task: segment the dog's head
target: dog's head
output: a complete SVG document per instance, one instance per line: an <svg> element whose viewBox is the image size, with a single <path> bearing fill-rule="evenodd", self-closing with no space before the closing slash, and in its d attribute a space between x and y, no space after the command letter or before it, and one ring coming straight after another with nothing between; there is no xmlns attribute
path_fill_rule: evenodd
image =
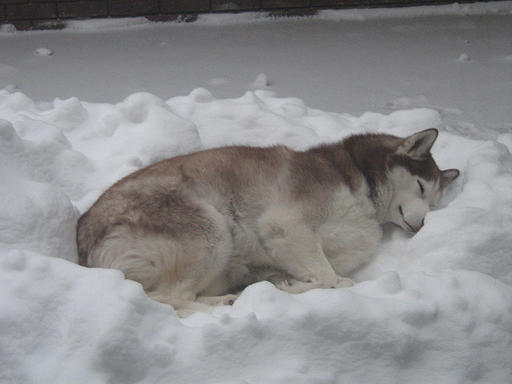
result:
<svg viewBox="0 0 512 384"><path fill-rule="evenodd" d="M402 140L388 159L388 176L387 181L392 189L392 195L384 222L391 222L410 232L415 233L423 226L425 217L432 207L438 203L446 186L458 177L459 173L457 169L440 170L432 157L430 150L438 135L437 129L432 128L414 134Z"/></svg>

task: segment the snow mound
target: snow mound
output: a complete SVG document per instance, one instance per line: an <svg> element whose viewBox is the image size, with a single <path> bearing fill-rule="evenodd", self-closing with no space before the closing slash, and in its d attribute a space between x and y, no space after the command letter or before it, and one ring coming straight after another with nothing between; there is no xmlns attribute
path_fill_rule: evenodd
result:
<svg viewBox="0 0 512 384"><path fill-rule="evenodd" d="M54 53L51 49L42 47L35 50L34 53L35 54L39 56L52 56Z"/></svg>
<svg viewBox="0 0 512 384"><path fill-rule="evenodd" d="M261 73L261 74L258 75L252 85L255 88L262 88L262 89L266 88L270 86L270 83L266 74Z"/></svg>
<svg viewBox="0 0 512 384"><path fill-rule="evenodd" d="M116 104L87 103L76 98L37 103L20 92L0 91L0 317L0 382L37 383L221 383L448 382L510 382L512 378L512 235L512 136L505 132L496 139L475 140L447 131L440 113L430 108L402 109L386 115L370 112L357 116L327 112L307 107L299 98L281 98L266 90L251 91L236 99L219 99L200 87L187 95L164 100L147 93L136 93ZM434 126L441 130L433 154L441 168L459 168L462 173L436 210L429 213L421 231L413 237L393 228L385 228L385 238L377 257L354 277L359 284L347 289L313 290L296 296L280 291L266 281L247 287L233 305L179 319L171 307L149 300L138 283L125 280L119 271L84 268L76 265L75 226L78 218L109 185L125 175L164 158L217 146L239 144L266 146L282 143L299 150L321 143L335 141L354 133L380 132L403 136Z"/></svg>
<svg viewBox="0 0 512 384"><path fill-rule="evenodd" d="M458 62L468 62L472 61L472 59L470 55L466 53L462 53L457 59Z"/></svg>
<svg viewBox="0 0 512 384"><path fill-rule="evenodd" d="M16 27L12 24L3 24L1 25L0 26L0 33L10 34L11 33L15 33L16 31Z"/></svg>

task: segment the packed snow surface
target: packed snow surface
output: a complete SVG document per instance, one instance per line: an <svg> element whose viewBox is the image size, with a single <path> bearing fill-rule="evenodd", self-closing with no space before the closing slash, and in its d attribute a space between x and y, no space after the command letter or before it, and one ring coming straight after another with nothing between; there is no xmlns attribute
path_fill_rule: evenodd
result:
<svg viewBox="0 0 512 384"><path fill-rule="evenodd" d="M308 106L300 97L282 97L272 89L280 86L281 77L256 70L246 84L248 91L237 97L215 96L189 75L186 80L193 89L190 93L170 93L168 99L149 92L136 92L115 101L93 102L77 96L36 101L23 84L25 77L46 85L48 96L62 89L36 71L57 62L56 72L66 68L58 56L67 54L62 42L71 36L87 44L99 36L82 30L23 34L6 27L0 39L0 81L5 82L0 98L0 383L251 383L512 383L512 111L504 107L512 101L511 33L494 44L477 43L481 22L497 9L507 11L501 17L511 23L510 3L462 8L466 10L484 10L478 20L456 14L457 25L466 25L474 37L471 47L457 34L460 47L446 51L445 66L436 66L443 76L431 76L431 87L481 89L486 97L464 96L455 107L448 98L442 103L397 82L385 111L356 113L329 112ZM358 283L350 288L311 291L296 295L280 291L266 281L247 287L233 305L179 319L171 307L148 299L138 283L126 280L119 271L83 268L76 264L75 226L78 218L108 186L125 175L157 161L196 150L234 144L265 146L282 143L298 150L341 139L353 133L379 132L402 136L435 126L441 131L432 153L441 168L459 168L461 173L437 208L427 215L424 227L413 237L391 226L386 226L384 240L376 257L353 277ZM334 12L308 21L258 21L257 27L274 28L315 24L319 30L357 17ZM394 56L396 71L407 77L408 58L414 62L436 54L415 45ZM418 21L402 9L392 23L396 33L406 35L418 30ZM208 80L213 89L232 85L233 63L229 62ZM361 99L372 84L363 77L373 64L361 63L360 88L349 82L343 91ZM134 30L125 24L103 33L133 37ZM475 123L475 109L493 116L487 124ZM423 27L434 24L434 35L445 39L436 20L421 19ZM313 100L320 92L332 93L324 83L324 88L303 92ZM451 14L453 7L434 7L431 14ZM19 67L3 52L24 56ZM94 67L98 57L84 54L82 61ZM362 54L355 44L344 51L348 56ZM364 18L356 23L368 24L372 37L378 28ZM309 64L322 63L322 56L315 51ZM101 89L121 87L115 78L112 84L102 83ZM330 88L342 86L327 73ZM489 81L497 87L495 95L483 85ZM206 27L223 34L227 31L211 23ZM183 47L169 39L168 47L183 51ZM193 26L172 26L177 31L180 27L197 34ZM315 41L306 41L302 49L315 48ZM78 94L89 86L85 85L69 91ZM137 33L148 33L153 27L145 26ZM106 45L114 56L119 47ZM383 34L391 24L379 24ZM282 59L268 56L269 64ZM466 77L459 71L467 71L474 76ZM42 56L35 51L44 46Z"/></svg>

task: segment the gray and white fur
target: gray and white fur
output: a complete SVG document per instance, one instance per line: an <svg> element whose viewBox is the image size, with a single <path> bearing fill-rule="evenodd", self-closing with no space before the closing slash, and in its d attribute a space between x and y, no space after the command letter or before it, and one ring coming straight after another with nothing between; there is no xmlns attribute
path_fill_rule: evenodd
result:
<svg viewBox="0 0 512 384"><path fill-rule="evenodd" d="M443 191L460 173L455 169L440 171L429 152L438 134L437 129L429 129L405 138L381 134L354 135L336 144L325 144L299 153L283 146L264 148L236 146L213 149L165 160L131 174L110 187L78 221L77 238L80 264L85 266L120 269L129 279L139 282L150 297L183 310L196 301L212 305L230 303L239 289L258 280L269 280L285 291L296 293L311 289L350 286L352 282L347 276L369 260L378 247L382 235L381 225L389 221L414 234L423 226L425 215L439 200Z"/></svg>

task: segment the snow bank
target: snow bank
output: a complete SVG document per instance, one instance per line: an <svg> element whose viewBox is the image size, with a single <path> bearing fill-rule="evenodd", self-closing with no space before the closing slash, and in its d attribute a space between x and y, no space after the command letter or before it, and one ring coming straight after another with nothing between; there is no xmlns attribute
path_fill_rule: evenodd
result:
<svg viewBox="0 0 512 384"><path fill-rule="evenodd" d="M463 4L458 3L436 6L419 6L398 8L364 9L332 10L325 10L320 12L320 17L327 20L358 20L362 21L367 20L398 18L412 18L432 16L451 16L474 15L502 15L511 14L512 10L512 2L508 1L491 1L486 2Z"/></svg>
<svg viewBox="0 0 512 384"><path fill-rule="evenodd" d="M497 15L512 15L512 1L489 1L483 2L461 4L457 3L433 6L415 6L392 8L365 9L319 10L316 15L306 17L310 19L337 21L357 21L378 20L398 18L411 18L437 16ZM67 20L65 29L69 31L86 32L90 33L131 29L153 27L157 24L165 25L170 22L155 23L144 17L125 17L123 18L111 18L83 20ZM269 19L285 21L292 19L304 19L306 16L278 17L269 17L269 12L243 12L239 13L225 13L199 14L195 23L184 23L180 20L170 23L188 25L186 24L210 26L243 25L268 22ZM11 34L17 31L13 24L2 24L0 28L0 34ZM47 53L37 53L45 55Z"/></svg>
<svg viewBox="0 0 512 384"><path fill-rule="evenodd" d="M116 104L87 103L75 98L38 104L19 92L0 91L0 304L0 382L31 383L224 383L447 382L510 382L512 378L512 180L512 136L506 133L493 140L475 140L447 131L439 112L425 108L400 110L387 115L369 112L358 117L308 108L299 98L280 98L266 90L251 91L236 99L218 99L205 89L196 89L190 94L165 101L147 93L134 94ZM437 209L429 214L421 231L412 238L395 228L386 228L385 240L377 257L354 277L359 283L348 289L316 290L292 296L263 281L247 288L232 307L219 307L211 313L200 313L179 320L171 307L147 299L139 284L125 280L119 271L77 267L74 234L78 212L86 210L104 189L124 175L158 160L201 149L230 144L267 145L281 143L300 150L318 143L338 140L352 133L383 132L403 136L434 125L442 130L433 152L441 168L456 167L463 172Z"/></svg>

